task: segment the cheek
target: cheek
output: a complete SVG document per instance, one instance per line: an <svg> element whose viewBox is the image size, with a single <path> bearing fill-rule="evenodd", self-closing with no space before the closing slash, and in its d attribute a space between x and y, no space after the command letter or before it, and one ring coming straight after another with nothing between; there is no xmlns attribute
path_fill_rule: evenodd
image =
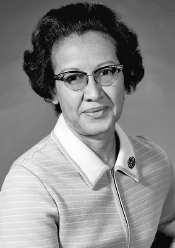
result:
<svg viewBox="0 0 175 248"><path fill-rule="evenodd" d="M121 85L117 85L115 88L115 86L111 88L111 93L110 91L111 95L110 93L111 97L111 100L114 106L114 108L122 108L124 101L124 88L122 83Z"/></svg>
<svg viewBox="0 0 175 248"><path fill-rule="evenodd" d="M59 97L60 101L60 105L63 112L69 112L67 111L72 112L73 106L72 100L68 97L61 96Z"/></svg>
<svg viewBox="0 0 175 248"><path fill-rule="evenodd" d="M59 101L62 111L67 115L71 115L69 116L73 115L78 112L79 105L80 103L79 99L73 91L69 92L69 89L67 92L67 89L62 89L64 90L60 90L58 96Z"/></svg>

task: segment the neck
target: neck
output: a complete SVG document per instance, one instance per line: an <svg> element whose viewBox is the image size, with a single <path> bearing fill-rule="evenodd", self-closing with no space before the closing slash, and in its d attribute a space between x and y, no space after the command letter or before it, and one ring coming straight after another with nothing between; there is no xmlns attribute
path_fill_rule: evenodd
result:
<svg viewBox="0 0 175 248"><path fill-rule="evenodd" d="M81 135L79 138L98 156L103 162L111 168L113 168L114 164L115 164L116 158L118 154L119 146L119 141L118 137L116 138L117 135L115 135L115 129L114 131L107 135L91 136L85 136Z"/></svg>

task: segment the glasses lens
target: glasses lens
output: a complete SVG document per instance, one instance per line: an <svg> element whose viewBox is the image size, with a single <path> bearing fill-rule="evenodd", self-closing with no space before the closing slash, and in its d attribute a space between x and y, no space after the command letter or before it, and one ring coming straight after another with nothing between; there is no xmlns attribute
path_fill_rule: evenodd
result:
<svg viewBox="0 0 175 248"><path fill-rule="evenodd" d="M69 88L76 91L79 90L83 89L86 85L86 75L82 73L76 72L70 72L66 74L65 73L63 80L68 88Z"/></svg>
<svg viewBox="0 0 175 248"><path fill-rule="evenodd" d="M100 85L104 86L108 86L112 84L117 80L118 74L118 70L116 66L110 66L112 67L107 67L103 68L99 71L98 72L96 78Z"/></svg>

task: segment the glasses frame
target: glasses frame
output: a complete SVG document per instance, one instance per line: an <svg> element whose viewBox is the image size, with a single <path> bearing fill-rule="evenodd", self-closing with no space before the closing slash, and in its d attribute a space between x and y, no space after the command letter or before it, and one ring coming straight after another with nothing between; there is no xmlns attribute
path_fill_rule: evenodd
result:
<svg viewBox="0 0 175 248"><path fill-rule="evenodd" d="M72 70L63 72L56 75L54 75L53 79L63 81L65 85L65 86L74 91L81 91L87 86L89 79L88 77L90 76L94 76L93 77L96 83L100 85L101 86L107 86L105 87L112 85L117 79L119 74L123 69L123 65L118 64L114 64L112 65L107 65L99 68L93 71L92 74L88 74L85 72L76 70ZM69 86L64 79L64 76L69 73L80 73L86 76L86 82L85 86L84 86L81 88L77 90L75 90L69 87ZM110 83L109 85L104 85L99 82L97 77L99 76L100 71L106 68L110 68L108 67L112 68L116 68L118 71L118 73L115 81Z"/></svg>

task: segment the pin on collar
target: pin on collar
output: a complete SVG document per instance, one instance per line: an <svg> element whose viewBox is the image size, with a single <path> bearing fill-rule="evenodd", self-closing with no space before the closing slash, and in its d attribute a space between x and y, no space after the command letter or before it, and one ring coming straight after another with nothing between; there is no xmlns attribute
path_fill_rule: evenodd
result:
<svg viewBox="0 0 175 248"><path fill-rule="evenodd" d="M130 169L134 168L135 164L135 158L133 156L129 157L129 159L127 161L128 166Z"/></svg>

